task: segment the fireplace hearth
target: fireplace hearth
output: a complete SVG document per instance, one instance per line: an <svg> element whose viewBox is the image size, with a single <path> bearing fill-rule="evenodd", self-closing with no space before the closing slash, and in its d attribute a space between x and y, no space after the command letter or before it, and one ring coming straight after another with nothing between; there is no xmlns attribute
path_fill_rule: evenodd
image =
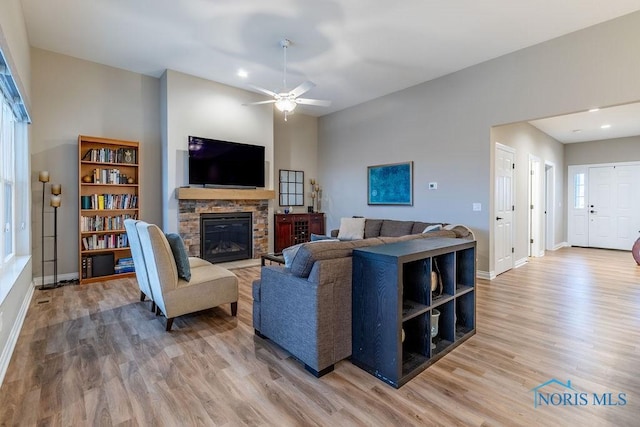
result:
<svg viewBox="0 0 640 427"><path fill-rule="evenodd" d="M249 212L235 212L233 213L204 213L200 215L200 257L213 263L225 262L252 258L253 241L252 236L252 214Z"/></svg>

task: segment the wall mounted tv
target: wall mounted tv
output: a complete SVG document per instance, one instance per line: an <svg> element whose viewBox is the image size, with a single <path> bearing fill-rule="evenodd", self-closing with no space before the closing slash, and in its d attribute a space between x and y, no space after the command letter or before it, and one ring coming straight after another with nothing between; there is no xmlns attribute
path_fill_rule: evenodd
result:
<svg viewBox="0 0 640 427"><path fill-rule="evenodd" d="M261 146L224 141L192 136L189 136L189 185L205 185L225 187L265 187L265 147Z"/></svg>

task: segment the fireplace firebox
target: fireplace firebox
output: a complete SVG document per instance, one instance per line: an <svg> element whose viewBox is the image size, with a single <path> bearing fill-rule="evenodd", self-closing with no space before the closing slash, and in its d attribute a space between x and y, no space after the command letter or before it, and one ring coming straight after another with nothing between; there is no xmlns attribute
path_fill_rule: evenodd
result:
<svg viewBox="0 0 640 427"><path fill-rule="evenodd" d="M225 262L252 258L252 213L248 212L242 212L238 213L203 213L200 217L200 257L213 263Z"/></svg>

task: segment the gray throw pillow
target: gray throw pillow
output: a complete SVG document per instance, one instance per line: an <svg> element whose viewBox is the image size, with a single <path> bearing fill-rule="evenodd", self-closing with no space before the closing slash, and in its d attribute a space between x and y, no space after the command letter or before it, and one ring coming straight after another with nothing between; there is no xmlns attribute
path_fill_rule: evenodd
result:
<svg viewBox="0 0 640 427"><path fill-rule="evenodd" d="M335 239L330 236L325 235L321 235L312 233L310 237L310 241L330 240Z"/></svg>
<svg viewBox="0 0 640 427"><path fill-rule="evenodd" d="M179 277L189 282L191 278L190 266L188 257L182 238L178 234L174 233L167 233L166 236L175 260L178 274Z"/></svg>

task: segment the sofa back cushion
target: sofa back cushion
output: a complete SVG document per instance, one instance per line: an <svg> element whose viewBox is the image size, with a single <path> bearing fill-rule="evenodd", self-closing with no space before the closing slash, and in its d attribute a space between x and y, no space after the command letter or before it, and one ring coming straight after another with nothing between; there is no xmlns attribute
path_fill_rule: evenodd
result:
<svg viewBox="0 0 640 427"><path fill-rule="evenodd" d="M413 221L384 220L381 227L380 236L391 237L397 237L405 235L412 234L412 229L415 221Z"/></svg>
<svg viewBox="0 0 640 427"><path fill-rule="evenodd" d="M382 244L381 240L375 239L368 239L349 241L319 241L302 244L295 255L290 266L291 273L296 276L305 278L309 276L314 263L318 260L347 257L351 257L353 249L363 247Z"/></svg>
<svg viewBox="0 0 640 427"><path fill-rule="evenodd" d="M382 219L370 219L366 218L364 233L364 238L379 237L383 221Z"/></svg>

